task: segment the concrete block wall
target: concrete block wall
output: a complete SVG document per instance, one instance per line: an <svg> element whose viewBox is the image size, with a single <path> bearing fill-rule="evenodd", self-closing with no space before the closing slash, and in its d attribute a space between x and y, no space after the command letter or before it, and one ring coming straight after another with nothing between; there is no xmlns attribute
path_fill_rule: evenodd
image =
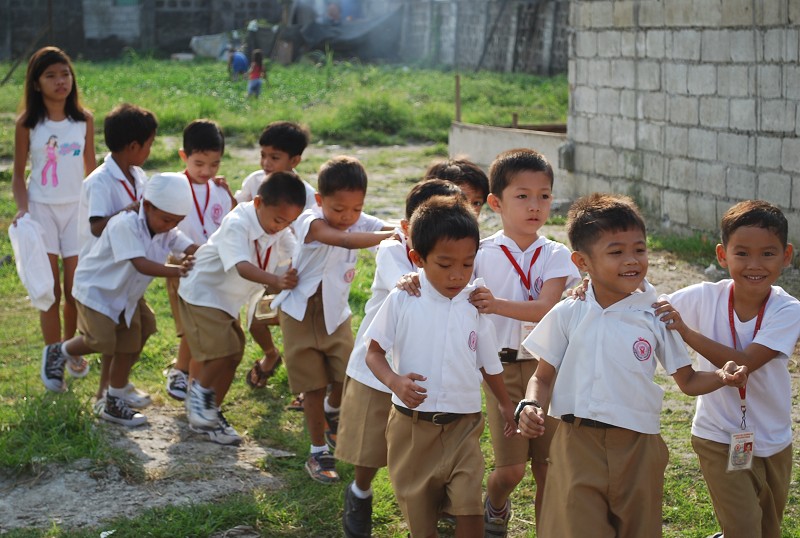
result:
<svg viewBox="0 0 800 538"><path fill-rule="evenodd" d="M779 205L789 218L792 241L800 243L800 27L800 0L573 0L570 11L569 80L572 89L567 134L575 143L574 195L602 190L632 194L655 223L675 230L715 232L722 213L739 200L757 197Z"/></svg>

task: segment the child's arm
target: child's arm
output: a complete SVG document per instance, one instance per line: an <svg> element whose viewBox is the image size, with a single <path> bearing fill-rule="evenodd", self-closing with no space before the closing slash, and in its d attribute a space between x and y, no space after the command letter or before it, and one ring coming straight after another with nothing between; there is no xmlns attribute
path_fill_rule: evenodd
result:
<svg viewBox="0 0 800 538"><path fill-rule="evenodd" d="M30 130L23 125L24 114L16 121L15 134L14 158L12 178L12 190L14 199L18 210L12 221L16 225L16 221L28 212L28 198L27 187L25 181L25 169L29 154L30 136Z"/></svg>
<svg viewBox="0 0 800 538"><path fill-rule="evenodd" d="M535 372L527 384L526 399L536 401L540 407L530 405L525 407L520 413L519 428L520 432L524 437L533 438L542 436L545 432L544 421L548 409L553 387L557 372L553 366L540 358Z"/></svg>
<svg viewBox="0 0 800 538"><path fill-rule="evenodd" d="M333 228L327 222L322 219L316 219L310 225L304 241L308 243L315 241L332 246L336 246L348 249L357 249L373 247L379 244L382 240L390 238L394 235L394 228L373 232L347 232Z"/></svg>
<svg viewBox="0 0 800 538"><path fill-rule="evenodd" d="M158 277L183 277L187 275L193 264L193 259L188 258L178 265L168 264L160 264L142 256L134 258L130 260L136 270L141 273L147 276Z"/></svg>
<svg viewBox="0 0 800 538"><path fill-rule="evenodd" d="M538 298L534 300L524 301L514 301L494 296L487 287L479 287L470 294L470 302L483 314L497 314L502 316L524 321L538 321L558 303L566 286L567 276L547 280L544 284Z"/></svg>
<svg viewBox="0 0 800 538"><path fill-rule="evenodd" d="M84 176L88 176L97 166L95 145L94 144L94 119L90 112L84 110L86 118L86 131L84 149Z"/></svg>
<svg viewBox="0 0 800 538"><path fill-rule="evenodd" d="M691 366L685 366L677 370L672 376L683 393L688 395L695 396L708 393L718 389L724 386L731 386L742 387L746 384L747 378L747 366L737 366L733 361L728 361L723 368L719 369L714 372L695 371Z"/></svg>
<svg viewBox="0 0 800 538"><path fill-rule="evenodd" d="M298 281L297 270L293 267L281 275L278 275L261 270L260 268L248 261L242 261L234 265L238 273L244 279L266 285L279 290L288 289L292 289L297 286Z"/></svg>
<svg viewBox="0 0 800 538"><path fill-rule="evenodd" d="M716 367L721 368L725 366L726 362L730 361L747 367L747 372L752 373L777 356L779 352L757 343L752 343L743 350L738 350L715 341L688 327L682 319L679 312L667 301L661 301L654 304L656 315L667 324L668 329L677 331L689 346L704 357Z"/></svg>
<svg viewBox="0 0 800 538"><path fill-rule="evenodd" d="M366 360L368 366L375 376L388 388L410 409L418 407L427 397L425 388L419 385L414 381L426 381L426 377L416 373L409 373L404 376L400 376L393 371L386 359L386 353L375 340L371 340L368 349Z"/></svg>
<svg viewBox="0 0 800 538"><path fill-rule="evenodd" d="M480 370L485 381L498 401L498 408L506 423L504 427L504 433L505 437L511 437L517 433L517 429L514 419L514 405L507 392L503 379L502 374L487 374L482 367Z"/></svg>

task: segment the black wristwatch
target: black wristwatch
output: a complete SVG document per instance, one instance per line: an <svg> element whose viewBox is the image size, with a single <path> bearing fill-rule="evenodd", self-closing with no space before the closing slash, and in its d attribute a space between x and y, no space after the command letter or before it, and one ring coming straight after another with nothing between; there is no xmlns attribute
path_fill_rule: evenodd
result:
<svg viewBox="0 0 800 538"><path fill-rule="evenodd" d="M515 410L514 415L514 419L517 424L519 424L520 416L524 408L528 406L532 406L541 409L541 405L536 400L522 399L518 404Z"/></svg>

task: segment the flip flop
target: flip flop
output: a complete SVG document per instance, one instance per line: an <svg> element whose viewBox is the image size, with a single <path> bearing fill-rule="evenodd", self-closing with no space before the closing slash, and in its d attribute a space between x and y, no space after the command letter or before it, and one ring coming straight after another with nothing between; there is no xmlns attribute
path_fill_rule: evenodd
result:
<svg viewBox="0 0 800 538"><path fill-rule="evenodd" d="M282 363L282 357L279 355L275 364L269 371L265 372L259 367L260 360L256 360L253 366L246 376L246 382L252 389L261 389L266 387L268 381L274 374L277 368Z"/></svg>
<svg viewBox="0 0 800 538"><path fill-rule="evenodd" d="M294 411L298 411L302 412L304 409L304 397L303 393L298 394L290 404L285 407L286 410Z"/></svg>
<svg viewBox="0 0 800 538"><path fill-rule="evenodd" d="M77 357L68 357L65 364L66 369L73 378L84 378L89 373L90 365L82 356Z"/></svg>

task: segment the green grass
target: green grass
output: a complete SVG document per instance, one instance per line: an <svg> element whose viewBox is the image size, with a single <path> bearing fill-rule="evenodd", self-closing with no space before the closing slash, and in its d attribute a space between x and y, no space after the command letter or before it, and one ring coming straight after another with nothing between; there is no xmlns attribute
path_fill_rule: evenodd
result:
<svg viewBox="0 0 800 538"><path fill-rule="evenodd" d="M715 249L718 239L705 233L698 233L688 236L682 236L665 234L660 232L649 233L647 239L648 249L653 250L665 250L670 252L679 259L697 265L705 267L716 261Z"/></svg>

